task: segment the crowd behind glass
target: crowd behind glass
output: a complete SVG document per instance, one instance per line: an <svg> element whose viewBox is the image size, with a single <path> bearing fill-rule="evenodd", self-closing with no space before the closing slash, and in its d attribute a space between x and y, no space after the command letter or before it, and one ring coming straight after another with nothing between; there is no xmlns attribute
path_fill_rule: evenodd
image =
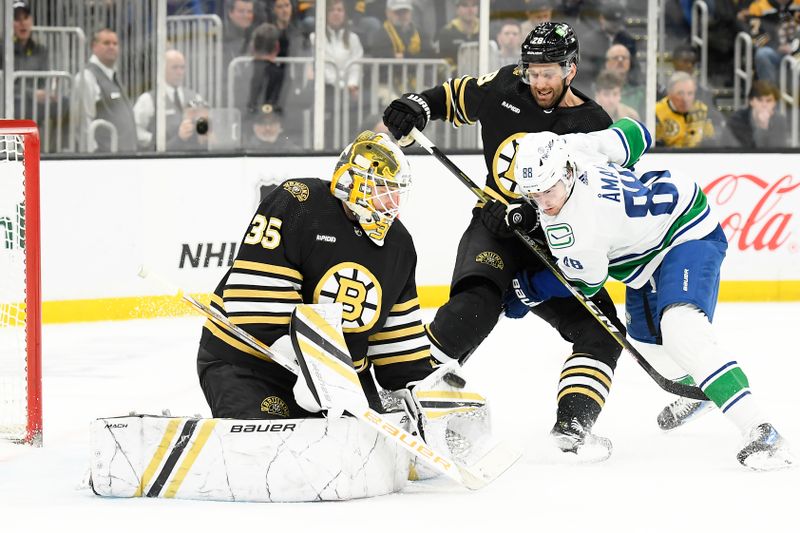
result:
<svg viewBox="0 0 800 533"><path fill-rule="evenodd" d="M489 71L518 61L520 42L537 23L552 20L569 22L580 38L581 56L575 85L598 102L613 119L629 116L646 122L647 2L626 0L491 0L489 35L479 32L479 0L327 0L325 25L324 112L324 151L338 151L343 141L362 129L385 131L380 116L387 103L405 92L424 90L453 76L478 75L479 38L489 40ZM308 151L313 144L315 9L314 0L167 0L168 33L163 57L165 150L170 152L227 151L286 154ZM75 0L56 2L52 0L9 0L13 15L13 69L3 69L5 49L0 55L4 87L13 86L13 98L2 98L6 117L32 118L40 125L45 153L144 153L156 151L155 36L152 21L158 0ZM700 51L691 40L692 2L665 0L661 5L664 37L657 59L658 82L654 122L657 145L672 148L716 148L779 149L791 147L789 120L781 111L780 70L783 59L800 53L800 0L715 0L705 3L708 9L707 61L701 77ZM752 39L752 69L741 105L734 105L734 38L742 31ZM444 147L477 148L475 131L457 137L445 131Z"/></svg>

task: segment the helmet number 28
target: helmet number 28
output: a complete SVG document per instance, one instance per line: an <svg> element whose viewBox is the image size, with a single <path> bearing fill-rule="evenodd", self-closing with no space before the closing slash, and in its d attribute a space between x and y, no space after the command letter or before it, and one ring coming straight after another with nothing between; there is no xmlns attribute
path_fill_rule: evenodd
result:
<svg viewBox="0 0 800 533"><path fill-rule="evenodd" d="M244 237L244 244L259 244L266 249L276 249L280 244L281 240L281 236L279 231L282 225L282 220L278 218L274 217L267 218L260 214L256 214L253 220L250 232Z"/></svg>

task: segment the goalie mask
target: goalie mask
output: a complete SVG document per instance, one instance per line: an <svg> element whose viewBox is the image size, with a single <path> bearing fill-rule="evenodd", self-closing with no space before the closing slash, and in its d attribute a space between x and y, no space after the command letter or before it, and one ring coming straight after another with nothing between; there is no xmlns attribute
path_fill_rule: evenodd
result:
<svg viewBox="0 0 800 533"><path fill-rule="evenodd" d="M368 130L359 134L354 141L343 150L336 165L331 184L331 190L334 196L340 200L353 212L359 223L368 236L375 244L382 246L392 222L397 218L401 205L411 186L411 176L409 162L399 147L385 134L379 134Z"/></svg>
<svg viewBox="0 0 800 533"><path fill-rule="evenodd" d="M547 214L553 216L558 213L571 192L574 185L577 166L573 154L570 153L566 140L551 132L528 133L520 140L515 158L514 175L523 195L536 203L539 208Z"/></svg>

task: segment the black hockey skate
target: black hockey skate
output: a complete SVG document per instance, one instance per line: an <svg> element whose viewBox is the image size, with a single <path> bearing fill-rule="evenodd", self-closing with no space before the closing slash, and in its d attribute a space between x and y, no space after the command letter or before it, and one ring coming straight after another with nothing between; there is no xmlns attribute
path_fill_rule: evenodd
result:
<svg viewBox="0 0 800 533"><path fill-rule="evenodd" d="M657 421L659 428L665 431L672 430L709 411L715 406L712 401L698 401L682 397L680 397L668 405L658 414Z"/></svg>
<svg viewBox="0 0 800 533"><path fill-rule="evenodd" d="M564 452L575 454L580 462L596 462L603 461L609 458L613 447L609 439L595 435L581 424L577 419L557 421L550 433L555 442L556 446Z"/></svg>
<svg viewBox="0 0 800 533"><path fill-rule="evenodd" d="M770 423L762 423L751 430L746 445L737 453L737 460L743 465L754 470L762 471L782 469L796 466L797 462L790 452L786 442Z"/></svg>

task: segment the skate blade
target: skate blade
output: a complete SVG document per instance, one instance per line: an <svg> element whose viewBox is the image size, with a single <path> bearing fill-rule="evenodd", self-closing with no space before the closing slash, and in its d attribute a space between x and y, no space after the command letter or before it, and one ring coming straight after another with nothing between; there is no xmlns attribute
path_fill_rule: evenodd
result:
<svg viewBox="0 0 800 533"><path fill-rule="evenodd" d="M661 416L657 417L657 423L660 429L665 432L672 431L683 426L688 423L713 410L714 404L710 402L704 402L704 405L687 417L680 419L671 418L667 420L662 419Z"/></svg>
<svg viewBox="0 0 800 533"><path fill-rule="evenodd" d="M588 442L576 447L566 439L561 439L555 438L556 445L563 453L568 462L579 464L586 464L602 462L608 459L611 455L613 447L610 441L602 442L604 441Z"/></svg>
<svg viewBox="0 0 800 533"><path fill-rule="evenodd" d="M744 461L744 466L755 471L771 471L789 469L797 466L797 461L790 453L783 451L766 451L756 452L747 457Z"/></svg>

